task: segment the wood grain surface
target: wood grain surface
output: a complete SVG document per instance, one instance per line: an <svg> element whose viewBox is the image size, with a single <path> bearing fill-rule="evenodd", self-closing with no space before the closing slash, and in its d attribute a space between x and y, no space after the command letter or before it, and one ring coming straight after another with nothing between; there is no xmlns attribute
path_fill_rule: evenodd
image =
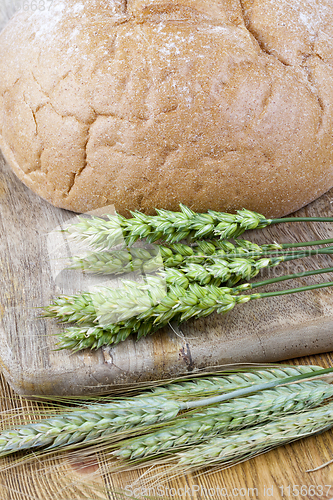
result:
<svg viewBox="0 0 333 500"><path fill-rule="evenodd" d="M0 289L0 361L4 375L15 391L23 395L76 395L106 392L123 384L173 377L207 367L242 362L269 362L333 350L333 338L331 334L333 323L333 289L323 289L285 297L265 299L238 306L225 316L214 314L205 319L189 321L178 329L170 327L137 342L133 337L113 348L107 347L94 352L86 351L75 354L56 350L56 335L62 328L54 320L40 318L41 306L47 305L60 293L73 293L89 289L98 283L119 286L119 280L102 277L87 277L83 273L66 269L67 258L76 250L59 230L76 217L73 213L55 208L27 189L13 174L3 160L0 160L0 264L2 285ZM270 227L263 230L249 232L247 237L258 243L304 241L333 237L333 224L321 224L289 223ZM302 272L312 269L332 266L331 256L320 256L288 263L260 274L260 279L299 271L300 277L292 283L282 283L273 289L301 286L331 279L332 275L304 278ZM332 191L297 213L301 215L326 215L331 214Z"/></svg>
<svg viewBox="0 0 333 500"><path fill-rule="evenodd" d="M0 500L127 500L139 499L198 500L236 500L240 498L248 500L284 500L333 499L333 464L315 472L306 472L333 459L333 440L331 430L319 435L298 441L222 471L211 473L208 468L198 477L188 474L174 480L165 468L163 480L156 483L152 480L155 470L146 471L141 469L121 474L112 474L105 472L105 461L103 456L97 456L93 477L90 470L85 470L78 457L76 463L70 462L65 457L58 459L36 460L29 464L12 467L12 458L0 459ZM1 410L7 412L1 416L5 418L10 409L21 409L24 414L40 414L45 406L35 401L31 402L14 394L8 384L0 377L2 399ZM333 365L333 357L331 353L296 359L290 362L294 364L314 364L326 367Z"/></svg>

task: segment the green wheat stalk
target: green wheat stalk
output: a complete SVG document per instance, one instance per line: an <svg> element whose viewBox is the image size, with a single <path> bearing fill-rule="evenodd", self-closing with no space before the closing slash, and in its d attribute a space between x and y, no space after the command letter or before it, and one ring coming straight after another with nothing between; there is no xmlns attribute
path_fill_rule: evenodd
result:
<svg viewBox="0 0 333 500"><path fill-rule="evenodd" d="M145 238L151 243L160 239L172 244L186 238L195 240L215 238L224 239L229 239L238 237L246 230L264 227L281 222L318 221L324 221L333 222L333 218L320 218L316 217L306 218L299 218L267 219L262 215L249 210L243 209L234 214L212 211L203 214L196 213L184 205L180 205L180 213L166 210L156 210L157 215L153 216L146 215L140 212L131 212L133 218L127 219L119 215L107 215L107 220L95 217L89 218L81 218L79 223L73 224L65 230L71 234L73 238L81 240L96 248L109 250L116 245L125 243L130 246L139 239Z"/></svg>
<svg viewBox="0 0 333 500"><path fill-rule="evenodd" d="M97 318L93 315L90 322L68 328L59 334L59 348L64 349L80 350L87 348L96 349L104 345L116 344L124 340L132 333L136 333L138 339L154 332L166 325L173 319L181 323L191 318L205 317L215 312L222 314L229 312L238 304L242 304L256 299L290 294L333 286L332 282L325 283L285 290L276 292L259 293L240 295L241 291L247 290L297 277L298 275L293 274L257 283L246 283L235 288L219 287L209 284L202 287L196 283L189 283L183 276L178 284L168 285L167 292L157 304L138 315L116 323L108 323L110 309L107 301L100 305ZM332 272L333 268L327 268L303 273L302 277ZM124 308L126 311L126 297L124 297Z"/></svg>
<svg viewBox="0 0 333 500"><path fill-rule="evenodd" d="M271 259L261 259L257 261L245 259L234 259L230 262L221 259L219 262L206 267L198 264L190 264L179 269L167 268L159 272L159 276L146 276L144 284L124 279L120 288L100 287L94 291L71 295L63 295L55 299L53 303L43 309L43 316L48 317L53 317L63 322L86 322L97 323L101 326L126 320L145 312L161 302L171 290L171 286L178 286L186 289L190 282L196 282L202 285L212 284L218 286L226 282L233 284L243 278L251 278L258 274L261 268L275 265L287 259L283 257Z"/></svg>
<svg viewBox="0 0 333 500"><path fill-rule="evenodd" d="M302 258L304 253L299 254L268 258L257 259L242 258L227 260L221 258L212 264L204 266L199 264L191 263L182 266L178 269L172 268L167 268L159 272L159 277L147 275L145 284L140 284L136 282L123 280L121 288L100 287L95 291L82 293L69 296L65 295L60 296L51 304L43 309L44 317L53 317L63 322L85 322L94 323L99 322L99 327L123 321L138 315L148 310L160 302L174 284L184 288L188 287L189 283L195 282L201 285L212 285L219 286L224 283L227 287L232 286L242 279L250 279L256 276L262 268L277 266L279 263ZM320 249L306 252L305 256L320 253ZM332 249L324 249L322 253L332 253Z"/></svg>
<svg viewBox="0 0 333 500"><path fill-rule="evenodd" d="M82 255L76 255L71 258L70 268L80 270L87 273L102 274L122 274L135 271L150 272L162 267L175 267L179 268L191 264L214 264L221 260L242 259L259 258L263 256L277 257L289 255L290 249L309 246L314 246L333 243L333 239L284 244L273 243L260 246L247 240L237 239L234 243L224 240L198 241L193 247L182 243L175 243L168 246L155 245L151 248L143 248L129 247L124 250L102 251L90 251ZM304 256L308 256L329 251L333 247L327 247L318 251L302 252Z"/></svg>
<svg viewBox="0 0 333 500"><path fill-rule="evenodd" d="M188 263L201 264L208 262L213 262L217 259L226 258L230 255L234 258L245 258L249 256L260 256L269 252L281 250L285 247L276 243L269 245L264 245L260 246L254 243L244 240L237 240L234 244L228 241L213 240L211 241L198 241L195 247L180 243L176 243L172 244L168 247L161 245L155 245L151 248L141 248L131 247L125 250L102 251L88 252L83 255L76 255L71 258L70 268L97 274L121 274L140 270L144 272L152 271L162 266L169 267L178 267Z"/></svg>
<svg viewBox="0 0 333 500"><path fill-rule="evenodd" d="M59 297L50 305L44 308L43 317L55 317L62 322L98 322L101 324L106 324L123 321L138 315L150 309L160 302L166 295L166 281L160 277L156 276L148 276L143 284L133 281L123 279L121 288L99 287L94 291L69 296L63 295Z"/></svg>

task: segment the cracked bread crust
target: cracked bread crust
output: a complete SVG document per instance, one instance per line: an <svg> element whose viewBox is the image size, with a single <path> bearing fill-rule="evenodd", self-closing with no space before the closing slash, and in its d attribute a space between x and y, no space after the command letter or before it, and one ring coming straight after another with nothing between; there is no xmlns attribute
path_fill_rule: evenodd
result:
<svg viewBox="0 0 333 500"><path fill-rule="evenodd" d="M333 6L330 0L164 0L65 0L53 3L49 11L21 12L14 17L0 35L0 146L7 160L20 179L35 192L56 206L83 213L106 205L114 205L117 211L125 215L136 209L152 214L155 207L177 210L180 201L197 211L217 210L232 211L244 207L272 216L285 215L312 201L333 186Z"/></svg>

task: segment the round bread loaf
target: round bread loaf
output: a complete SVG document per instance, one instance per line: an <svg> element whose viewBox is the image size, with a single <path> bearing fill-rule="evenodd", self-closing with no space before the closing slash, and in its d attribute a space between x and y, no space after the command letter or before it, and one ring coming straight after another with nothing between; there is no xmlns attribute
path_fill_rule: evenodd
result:
<svg viewBox="0 0 333 500"><path fill-rule="evenodd" d="M268 217L288 214L313 200L333 186L333 2L329 0L58 0L52 2L37 2L37 10L17 13L0 35L0 145L7 160L21 180L34 191L56 206L80 212L112 204L122 215L136 209L152 214L155 207L177 210L180 201L197 211L215 210L232 211L243 207L259 211Z"/></svg>

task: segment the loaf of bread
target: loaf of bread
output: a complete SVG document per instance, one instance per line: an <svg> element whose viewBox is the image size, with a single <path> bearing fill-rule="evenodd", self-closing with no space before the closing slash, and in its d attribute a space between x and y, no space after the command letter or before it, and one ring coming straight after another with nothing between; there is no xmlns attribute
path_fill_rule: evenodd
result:
<svg viewBox="0 0 333 500"><path fill-rule="evenodd" d="M279 216L289 213L313 200L333 186L333 0L61 0L52 2L40 2L36 11L18 12L0 34L0 146L7 160L20 179L35 192L56 206L81 212L112 204L122 215L136 209L149 213L160 207L177 211L180 201L198 211L210 209L232 211L243 207L259 211L267 216Z"/></svg>

